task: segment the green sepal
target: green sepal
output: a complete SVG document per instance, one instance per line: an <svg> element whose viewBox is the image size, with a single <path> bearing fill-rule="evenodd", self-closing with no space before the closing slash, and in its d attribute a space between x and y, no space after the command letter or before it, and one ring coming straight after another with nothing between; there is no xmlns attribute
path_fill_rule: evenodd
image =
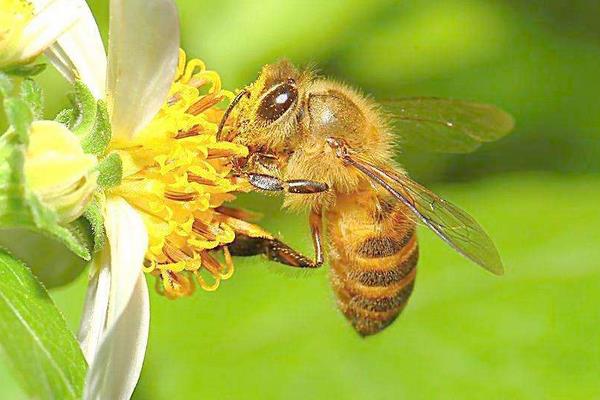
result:
<svg viewBox="0 0 600 400"><path fill-rule="evenodd" d="M45 70L47 64L43 63L39 63L41 64L20 65L8 68L4 70L5 73L11 75L15 76L28 77L37 75Z"/></svg>
<svg viewBox="0 0 600 400"><path fill-rule="evenodd" d="M72 122L74 122L69 126L70 130L81 138L84 138L90 134L95 123L97 108L96 100L91 92L83 82L79 81L75 81L73 85L75 91L69 95L69 98L74 107L74 111L75 117Z"/></svg>
<svg viewBox="0 0 600 400"><path fill-rule="evenodd" d="M117 153L111 153L101 161L98 165L99 176L97 182L101 188L106 189L119 185L121 183L123 171L123 166L121 158Z"/></svg>
<svg viewBox="0 0 600 400"><path fill-rule="evenodd" d="M27 103L23 99L9 97L4 100L4 107L7 119L15 134L18 144L23 145L27 145L29 128L33 120L33 115Z"/></svg>
<svg viewBox="0 0 600 400"><path fill-rule="evenodd" d="M89 224L91 228L93 236L93 252L95 253L100 251L104 246L106 239L104 225L103 207L105 200L105 195L100 189L95 195L93 200L88 205L83 215Z"/></svg>
<svg viewBox="0 0 600 400"><path fill-rule="evenodd" d="M97 109L95 123L89 134L82 139L81 144L85 153L92 154L99 156L105 153L111 138L111 130L108 112L105 101L99 100L97 103Z"/></svg>
<svg viewBox="0 0 600 400"><path fill-rule="evenodd" d="M73 125L75 118L75 112L72 108L68 108L59 112L54 119L55 121L63 124L69 127Z"/></svg>
<svg viewBox="0 0 600 400"><path fill-rule="evenodd" d="M28 105L33 115L33 119L42 119L43 115L43 111L44 101L42 91L40 87L34 80L30 79L25 79L21 85L20 92L21 99L25 101Z"/></svg>

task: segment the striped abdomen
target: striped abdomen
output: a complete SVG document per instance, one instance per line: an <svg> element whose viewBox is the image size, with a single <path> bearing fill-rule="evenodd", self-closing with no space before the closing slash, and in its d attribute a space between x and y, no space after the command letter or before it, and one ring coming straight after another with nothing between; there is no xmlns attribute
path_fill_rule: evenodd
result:
<svg viewBox="0 0 600 400"><path fill-rule="evenodd" d="M371 189L339 198L334 208L328 212L328 234L330 245L329 255L331 267L330 277L339 308L360 335L365 336L377 333L392 323L406 305L413 288L418 257L418 246L415 233L415 223L406 217L406 210L402 204L396 203L391 204L381 199Z"/></svg>

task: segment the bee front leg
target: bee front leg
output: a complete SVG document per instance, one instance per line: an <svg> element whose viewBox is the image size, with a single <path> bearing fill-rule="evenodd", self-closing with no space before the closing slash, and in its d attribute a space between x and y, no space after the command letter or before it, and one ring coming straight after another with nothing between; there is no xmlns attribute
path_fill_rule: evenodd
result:
<svg viewBox="0 0 600 400"><path fill-rule="evenodd" d="M287 191L288 193L301 194L312 194L324 192L329 189L328 185L325 183L307 180L290 180L284 181L274 176L265 174L253 173L247 173L246 175L250 184L259 189L267 191Z"/></svg>
<svg viewBox="0 0 600 400"><path fill-rule="evenodd" d="M312 211L310 215L309 219L315 254L314 260L309 259L286 244L275 238L253 237L237 233L235 239L228 247L231 254L237 256L250 256L263 254L270 260L275 261L290 266L300 268L317 268L321 266L323 262L323 253L321 237L321 231L322 219L320 211Z"/></svg>

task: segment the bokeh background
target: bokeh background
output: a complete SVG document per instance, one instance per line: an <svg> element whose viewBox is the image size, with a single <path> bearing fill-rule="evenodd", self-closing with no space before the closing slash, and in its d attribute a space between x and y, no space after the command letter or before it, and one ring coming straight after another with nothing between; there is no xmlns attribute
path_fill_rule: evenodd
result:
<svg viewBox="0 0 600 400"><path fill-rule="evenodd" d="M214 399L433 399L600 399L600 76L600 2L588 0L425 0L317 1L295 0L180 0L182 44L190 56L201 58L221 74L226 88L238 88L254 79L261 66L285 56L298 64L316 63L324 74L362 88L377 99L411 95L433 95L495 103L514 114L518 126L512 135L466 156L404 153L398 157L414 177L476 216L496 241L508 269L505 277L494 277L455 254L429 232L421 230L422 255L416 289L406 310L391 328L366 340L357 336L336 309L327 278L327 268L298 275L258 258L237 260L237 273L214 293L197 292L193 297L173 302L152 293L152 321L147 358L135 399L209 398ZM311 247L304 215L285 215L277 198L247 195L238 202L264 214L262 224L310 255ZM52 292L72 327L76 330L86 282L84 275L67 287ZM0 398L23 398L23 394L0 362ZM48 70L41 77L47 93L62 93L68 89L55 72ZM89 1L106 38L107 1ZM64 98L48 97L48 115L52 115L67 103Z"/></svg>

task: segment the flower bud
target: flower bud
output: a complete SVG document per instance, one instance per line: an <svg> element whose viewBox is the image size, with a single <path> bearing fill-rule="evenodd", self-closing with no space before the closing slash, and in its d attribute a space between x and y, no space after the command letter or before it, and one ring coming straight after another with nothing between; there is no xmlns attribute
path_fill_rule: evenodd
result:
<svg viewBox="0 0 600 400"><path fill-rule="evenodd" d="M54 121L43 120L32 122L29 138L29 144L26 155L25 166L25 175L29 189L48 207L55 211L63 224L77 219L82 214L96 189L98 173L95 168L98 162L95 156L84 153L79 138L64 125Z"/></svg>

